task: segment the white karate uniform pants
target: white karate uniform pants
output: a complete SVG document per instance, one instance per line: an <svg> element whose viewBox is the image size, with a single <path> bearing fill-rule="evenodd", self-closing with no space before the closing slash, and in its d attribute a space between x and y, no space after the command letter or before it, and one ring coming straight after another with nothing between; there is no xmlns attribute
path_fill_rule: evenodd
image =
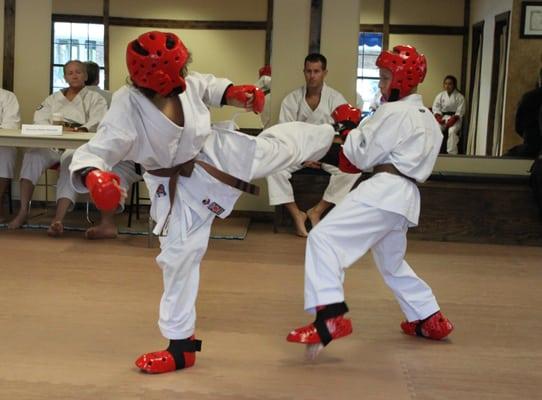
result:
<svg viewBox="0 0 542 400"><path fill-rule="evenodd" d="M70 150L63 151L63 153L60 159L60 165L59 174L57 182L56 197L57 201L62 198L67 198L74 204L77 199L77 193L71 183L71 179L69 169L75 150ZM135 163L132 161L121 161L112 168L112 172L116 173L120 178L120 185L124 190L128 191L132 184L142 179L135 171ZM123 202L117 212L122 212L124 208L124 200Z"/></svg>
<svg viewBox="0 0 542 400"><path fill-rule="evenodd" d="M196 311L195 306L199 284L199 267L208 245L209 236L214 213L202 218L182 200L182 188L178 182L177 194L181 194L175 199L166 236L160 238L161 251L156 260L163 273L164 290L160 304L160 315L158 323L162 335L169 339L184 339L189 337L195 332ZM256 179L264 177L318 155L322 157L332 139L334 132L330 129L328 138L320 132L316 136L312 130L308 132L286 132L267 136L264 132L256 138L256 149L251 171L251 178ZM149 187L150 196L153 202L157 201L154 197L157 185L155 177L146 176L145 178ZM167 213L169 202L164 202L165 206L157 207L156 213ZM163 181L167 189L167 179L159 178ZM240 147L239 152L246 150Z"/></svg>
<svg viewBox="0 0 542 400"><path fill-rule="evenodd" d="M462 124L461 119L448 129L448 135L447 142L446 146L448 154L458 154L458 145L460 137L461 130ZM443 118L444 121L446 121L452 116L445 116ZM444 133L445 125L440 125L441 129Z"/></svg>
<svg viewBox="0 0 542 400"><path fill-rule="evenodd" d="M314 314L315 306L344 302L343 282L345 270L371 249L375 263L385 282L392 291L408 321L413 321L426 318L440 309L430 287L418 277L404 259L407 243L406 235L408 228L408 221L402 215L378 209L355 200L350 194L338 205L314 228L310 231L307 242L305 261L305 310Z"/></svg>
<svg viewBox="0 0 542 400"><path fill-rule="evenodd" d="M14 174L16 158L16 148L10 147L0 147L0 178L5 178L12 179L14 178Z"/></svg>
<svg viewBox="0 0 542 400"><path fill-rule="evenodd" d="M322 169L330 174L330 178L329 183L323 195L323 200L335 204L339 203L349 192L361 174L351 174L342 172L338 167L327 164L322 164ZM270 205L276 205L290 203L295 201L293 190L290 180L293 173L303 168L303 166L299 164L267 177L269 200Z"/></svg>
<svg viewBox="0 0 542 400"><path fill-rule="evenodd" d="M24 154L21 169L20 178L30 180L34 186L37 184L40 177L46 169L60 162L61 152L57 150L39 148L41 149L29 149Z"/></svg>

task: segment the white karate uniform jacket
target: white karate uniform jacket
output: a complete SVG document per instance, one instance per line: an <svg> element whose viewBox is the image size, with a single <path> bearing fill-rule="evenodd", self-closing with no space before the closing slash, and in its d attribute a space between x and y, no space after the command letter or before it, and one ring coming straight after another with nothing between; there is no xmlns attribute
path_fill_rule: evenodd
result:
<svg viewBox="0 0 542 400"><path fill-rule="evenodd" d="M20 110L18 101L14 93L0 88L0 129L18 129L20 125ZM14 173L16 158L16 147L0 147L0 178L7 178L11 179L14 177Z"/></svg>

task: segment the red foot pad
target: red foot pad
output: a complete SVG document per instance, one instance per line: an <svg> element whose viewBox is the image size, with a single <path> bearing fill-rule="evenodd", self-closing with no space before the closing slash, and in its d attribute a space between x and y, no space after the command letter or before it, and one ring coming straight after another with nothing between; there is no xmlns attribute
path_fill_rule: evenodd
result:
<svg viewBox="0 0 542 400"><path fill-rule="evenodd" d="M409 335L422 337L435 340L440 340L448 336L453 331L454 327L452 323L439 311L424 320L420 320L411 322L403 321L401 324L401 328L403 332Z"/></svg>
<svg viewBox="0 0 542 400"><path fill-rule="evenodd" d="M143 371L148 373L155 374L176 371L176 365L173 356L166 350L161 351L148 353L141 356L136 360L135 365Z"/></svg>
<svg viewBox="0 0 542 400"><path fill-rule="evenodd" d="M315 326L314 323L308 325L294 330L289 333L287 337L287 341L292 342L306 344L317 344L322 342ZM333 340L350 335L352 332L352 327L351 320L347 319L342 316L338 316L326 320L325 323Z"/></svg>

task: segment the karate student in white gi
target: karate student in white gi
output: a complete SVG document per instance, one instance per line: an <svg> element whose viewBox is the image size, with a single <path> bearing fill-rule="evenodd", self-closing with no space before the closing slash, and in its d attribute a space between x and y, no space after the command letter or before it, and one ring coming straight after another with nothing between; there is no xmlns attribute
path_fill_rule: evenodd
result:
<svg viewBox="0 0 542 400"><path fill-rule="evenodd" d="M20 110L18 101L15 94L7 90L0 88L0 129L18 129L20 125ZM11 182L14 176L14 172L17 152L15 147L0 147L0 223L6 222L2 205L2 200L3 196Z"/></svg>
<svg viewBox="0 0 542 400"><path fill-rule="evenodd" d="M432 110L436 120L439 124L442 131L445 135L447 130L447 139L445 145L447 154L458 154L458 146L462 123L465 112L465 101L464 97L457 89L457 80L453 75L449 75L444 78L443 84L444 90L437 95L434 100Z"/></svg>
<svg viewBox="0 0 542 400"><path fill-rule="evenodd" d="M70 179L69 166L73 156L74 150L67 150L62 153L60 164L59 177L57 183L57 207L55 215L51 222L47 232L50 237L59 237L63 235L64 229L63 221L68 211L73 208L77 198L76 192L70 183ZM85 233L85 238L90 239L112 239L117 237L118 231L114 218L115 214L123 211L124 207L124 201L122 201L120 206L116 209L112 211L100 211L100 221L95 225L87 229ZM103 90L98 86L99 82L99 65L91 61L84 62L87 77L85 84L85 89L96 93L103 97L107 104L107 108L109 108L113 93ZM129 190L132 184L142 179L136 171L135 162L128 160L115 165L112 170L119 176L121 188L125 191Z"/></svg>
<svg viewBox="0 0 542 400"><path fill-rule="evenodd" d="M337 167L314 160L308 160L302 165L296 165L267 178L270 205L277 205L284 204L291 215L294 223L297 236L307 237L305 223L308 217L313 226L319 222L323 213L333 204L337 203L344 198L359 177L359 174L349 174L341 172ZM347 103L344 97L337 91L325 84L324 80L327 74L327 59L322 54L312 53L305 58L304 69L305 85L295 90L286 96L282 102L279 117L279 123L294 121L300 121L315 124L333 123L331 116L332 111L341 105ZM295 201L292 187L290 181L292 173L304 167L322 169L331 174L330 180L322 199L313 207L306 212L300 210Z"/></svg>
<svg viewBox="0 0 542 400"><path fill-rule="evenodd" d="M363 170L373 168L374 176L364 181L328 214L310 233L307 241L305 263L305 310L317 314L314 323L294 330L287 337L288 341L306 344L306 356L312 360L332 340L349 335L352 331L351 321L343 316L348 310L345 302L343 284L345 270L371 249L378 271L397 299L406 319L400 326L407 335L416 335L438 340L447 336L454 327L443 315L430 287L418 277L404 259L407 242L406 236L408 228L417 225L420 211L420 194L415 182L423 182L430 176L441 145L442 134L430 111L424 106L421 95L416 94L417 85L422 82L426 73L426 58L412 46L400 45L381 53L376 62L380 70L379 87L386 100L371 118L366 119L347 135L343 148L345 156L357 167Z"/></svg>
<svg viewBox="0 0 542 400"><path fill-rule="evenodd" d="M212 222L215 216L225 218L231 211L242 190L253 193L258 191L248 182L307 159L323 157L331 145L335 134L332 125L313 126L299 122L275 126L254 137L221 128L212 128L208 106L234 105L258 112L263 110L264 93L254 85L235 86L228 80L186 71L190 53L175 34L153 31L141 35L127 46L127 65L132 85L127 85L116 92L110 109L100 125L96 136L76 151L71 165L72 183L80 193L88 190L98 209L115 208L122 196L116 175L108 171L120 161L128 159L140 163L147 172L143 175L151 197L151 216L156 222L155 233L160 235L161 251L156 260L163 273L164 290L160 305L159 327L163 336L169 340L168 349L144 354L135 361L142 372L161 373L189 367L195 364L195 352L200 350L201 342L195 339L196 301L199 282L199 266L207 247Z"/></svg>
<svg viewBox="0 0 542 400"><path fill-rule="evenodd" d="M84 132L95 131L98 124L105 114L107 107L106 102L102 96L85 88L85 82L87 78L85 66L80 60L70 60L64 66L64 78L69 86L47 97L37 109L34 114L34 124L51 124L54 118L62 118L64 126L63 130L74 132ZM18 229L26 220L34 188L43 172L48 168L60 162L62 152L57 149L31 149L24 152L20 176L20 194L21 204L18 212L14 219L7 225L9 229ZM72 197L74 193L68 179L62 180L57 181L57 207L64 207L68 208L73 201Z"/></svg>

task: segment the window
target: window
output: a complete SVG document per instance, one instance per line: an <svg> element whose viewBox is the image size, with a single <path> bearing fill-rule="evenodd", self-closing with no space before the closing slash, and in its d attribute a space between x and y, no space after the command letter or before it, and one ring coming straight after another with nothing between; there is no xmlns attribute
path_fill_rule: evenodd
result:
<svg viewBox="0 0 542 400"><path fill-rule="evenodd" d="M63 66L67 61L76 59L82 61L95 61L100 67L100 82L99 86L103 89L103 84L105 75L104 66L104 24L60 22L54 22L53 29L53 58L51 86L51 93L67 86L63 76Z"/></svg>
<svg viewBox="0 0 542 400"><path fill-rule="evenodd" d="M382 45L383 37L382 33L364 32L360 32L358 43L358 57L357 80L356 88L358 100L356 105L359 107L363 106L362 108L364 112L369 112L370 105L379 94L378 81L379 83L379 70L376 66L376 60L382 49Z"/></svg>

